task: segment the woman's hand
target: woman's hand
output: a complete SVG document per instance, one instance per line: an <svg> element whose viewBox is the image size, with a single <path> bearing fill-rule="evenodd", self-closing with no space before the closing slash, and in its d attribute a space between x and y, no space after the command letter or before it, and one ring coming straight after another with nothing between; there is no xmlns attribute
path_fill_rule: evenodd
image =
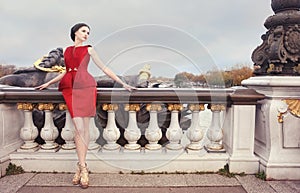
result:
<svg viewBox="0 0 300 193"><path fill-rule="evenodd" d="M42 90L48 87L50 85L47 81L47 83L45 83L39 86L35 87L35 89Z"/></svg>
<svg viewBox="0 0 300 193"><path fill-rule="evenodd" d="M132 91L138 89L135 87L133 87L125 83L123 84L123 88L124 88L129 91L131 92Z"/></svg>

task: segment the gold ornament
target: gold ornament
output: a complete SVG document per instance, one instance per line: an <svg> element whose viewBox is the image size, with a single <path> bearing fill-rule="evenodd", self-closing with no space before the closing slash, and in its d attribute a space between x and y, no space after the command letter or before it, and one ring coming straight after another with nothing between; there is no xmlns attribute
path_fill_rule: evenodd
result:
<svg viewBox="0 0 300 193"><path fill-rule="evenodd" d="M124 110L127 111L139 111L140 109L140 104L126 104Z"/></svg>
<svg viewBox="0 0 300 193"><path fill-rule="evenodd" d="M201 111L205 110L204 104L189 104L188 106L189 110L194 111Z"/></svg>
<svg viewBox="0 0 300 193"><path fill-rule="evenodd" d="M288 105L288 109L291 114L299 118L300 118L300 99L284 99L286 100L282 100Z"/></svg>
<svg viewBox="0 0 300 193"><path fill-rule="evenodd" d="M39 103L37 108L39 108L37 109L41 111L44 110L51 110L49 111L54 110L55 107L53 103Z"/></svg>
<svg viewBox="0 0 300 193"><path fill-rule="evenodd" d="M278 116L277 114L278 120L279 123L283 123L283 115L286 113L284 112L285 113L279 112Z"/></svg>
<svg viewBox="0 0 300 193"><path fill-rule="evenodd" d="M38 65L43 61L43 60L45 57L44 55L43 57L34 62L34 66L38 69L42 71L49 72L57 72L62 73L66 71L66 67L56 65L51 67L52 68L45 68Z"/></svg>
<svg viewBox="0 0 300 193"><path fill-rule="evenodd" d="M106 111L110 110L117 111L118 109L118 105L116 104L103 104L102 107L103 110Z"/></svg>
<svg viewBox="0 0 300 193"><path fill-rule="evenodd" d="M227 107L223 104L211 104L211 108L210 106L211 111L224 111L226 108Z"/></svg>
<svg viewBox="0 0 300 193"><path fill-rule="evenodd" d="M58 106L59 110L62 111L67 110L68 109L66 104L64 103L60 103Z"/></svg>
<svg viewBox="0 0 300 193"><path fill-rule="evenodd" d="M179 111L183 110L183 105L181 104L168 104L168 110L171 111L175 111L173 110Z"/></svg>
<svg viewBox="0 0 300 193"><path fill-rule="evenodd" d="M146 109L148 111L161 111L162 109L162 108L161 104L147 104Z"/></svg>
<svg viewBox="0 0 300 193"><path fill-rule="evenodd" d="M31 103L17 103L17 109L20 110L30 110L30 111L34 109L35 105Z"/></svg>

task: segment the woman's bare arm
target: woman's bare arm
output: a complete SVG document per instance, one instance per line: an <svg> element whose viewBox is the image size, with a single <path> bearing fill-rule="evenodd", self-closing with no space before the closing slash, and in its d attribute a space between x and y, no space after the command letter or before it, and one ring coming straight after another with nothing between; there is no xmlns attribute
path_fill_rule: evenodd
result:
<svg viewBox="0 0 300 193"><path fill-rule="evenodd" d="M45 88L46 88L52 84L53 84L61 80L62 79L66 72L60 74L59 75L47 82L39 86L35 87L35 89L37 89L41 90Z"/></svg>
<svg viewBox="0 0 300 193"><path fill-rule="evenodd" d="M114 80L119 83L126 89L130 91L136 89L136 88L129 85L123 82L116 74L103 64L95 50L91 47L90 48L89 46L88 51L92 59L97 66L107 75Z"/></svg>

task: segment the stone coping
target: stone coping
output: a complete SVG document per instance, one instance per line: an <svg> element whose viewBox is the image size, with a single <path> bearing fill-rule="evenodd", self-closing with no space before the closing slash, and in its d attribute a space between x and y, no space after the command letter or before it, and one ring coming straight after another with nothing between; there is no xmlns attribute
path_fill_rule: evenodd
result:
<svg viewBox="0 0 300 193"><path fill-rule="evenodd" d="M264 99L264 95L257 93L255 90L242 87L236 88L217 89L197 88L150 88L139 88L133 92L129 92L122 88L97 88L97 102L100 103L168 103L186 103L193 104L197 103L210 104L227 104L228 107L233 104L244 105L251 105L256 104L258 100ZM7 103L28 102L35 103L46 102L60 103L64 102L61 92L54 88L47 89L40 91L33 88L7 87L2 86L0 89L0 99L1 103Z"/></svg>

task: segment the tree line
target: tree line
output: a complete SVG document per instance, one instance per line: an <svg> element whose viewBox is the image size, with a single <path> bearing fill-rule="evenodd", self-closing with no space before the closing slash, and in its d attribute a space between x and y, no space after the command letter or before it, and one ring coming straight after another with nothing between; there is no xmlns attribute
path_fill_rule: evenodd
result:
<svg viewBox="0 0 300 193"><path fill-rule="evenodd" d="M224 71L225 70L215 70L209 71L204 74L194 75L196 74L186 72L182 72L175 75L174 82L176 87L190 87L194 86L203 87L225 87L240 86L242 81L242 80L247 79L253 75L253 69L247 66L243 66L237 65L228 70Z"/></svg>
<svg viewBox="0 0 300 193"><path fill-rule="evenodd" d="M174 80L173 80L176 87L191 87L195 86L202 87L225 87L240 86L242 81L243 80L248 78L251 77L253 73L253 69L248 66L246 66L236 65L229 70L223 71L225 70L215 70L209 71L203 74L199 74L197 75L192 73L184 72L179 73L175 75ZM7 75L14 73L14 72L19 69L14 65L4 64L0 64L0 78Z"/></svg>

